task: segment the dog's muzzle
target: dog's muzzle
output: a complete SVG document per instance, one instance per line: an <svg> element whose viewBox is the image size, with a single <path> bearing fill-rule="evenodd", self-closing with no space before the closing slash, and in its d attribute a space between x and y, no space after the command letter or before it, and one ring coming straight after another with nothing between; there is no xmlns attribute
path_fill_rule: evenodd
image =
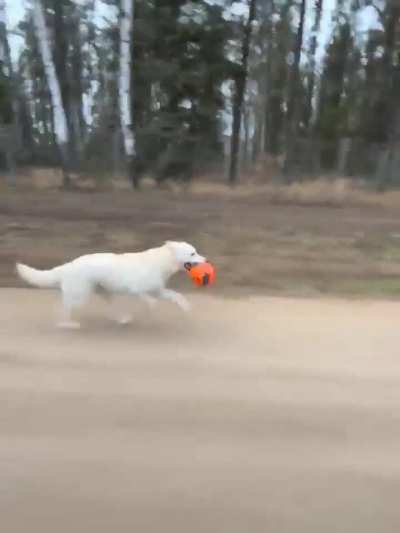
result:
<svg viewBox="0 0 400 533"><path fill-rule="evenodd" d="M187 262L185 263L184 264L184 268L188 271L189 271L194 267L202 263L200 262ZM203 261L207 261L206 259Z"/></svg>

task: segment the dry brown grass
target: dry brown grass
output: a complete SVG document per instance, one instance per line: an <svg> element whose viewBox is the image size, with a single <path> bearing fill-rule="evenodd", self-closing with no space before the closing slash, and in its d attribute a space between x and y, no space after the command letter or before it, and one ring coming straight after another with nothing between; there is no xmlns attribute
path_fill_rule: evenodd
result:
<svg viewBox="0 0 400 533"><path fill-rule="evenodd" d="M298 182L287 185L272 181L270 178L266 179L264 170L262 181L256 172L244 177L236 187L229 187L220 175L212 176L205 176L196 180L190 185L181 184L167 180L162 186L161 191L179 195L189 195L219 198L243 199L257 197L270 204L309 206L346 207L367 207L400 208L400 191L377 192L362 182L341 178L321 177L317 179ZM23 191L55 191L60 189L62 184L62 175L58 169L37 168L27 170L19 175L17 181L17 190ZM116 176L108 180L100 180L95 176L84 176L72 175L73 186L78 190L86 191L127 192L132 189L128 181L124 176ZM142 190L152 192L159 192L157 184L151 177L145 177L142 181ZM6 185L2 184L1 191L7 191Z"/></svg>
<svg viewBox="0 0 400 533"><path fill-rule="evenodd" d="M230 188L223 183L215 183L205 180L201 180L193 184L190 189L193 194L226 196L234 198L241 198L258 196L268 203L305 206L329 206L333 207L358 206L369 206L395 208L400 208L400 191L389 191L381 193L369 189L363 184L355 184L350 180L343 178L330 179L326 178L321 178L316 180L300 182L287 185L275 183L262 184L248 183Z"/></svg>

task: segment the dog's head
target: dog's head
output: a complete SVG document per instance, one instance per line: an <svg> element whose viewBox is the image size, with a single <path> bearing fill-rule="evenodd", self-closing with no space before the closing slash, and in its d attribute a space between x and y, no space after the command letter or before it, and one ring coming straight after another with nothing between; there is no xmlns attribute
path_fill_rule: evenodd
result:
<svg viewBox="0 0 400 533"><path fill-rule="evenodd" d="M167 241L166 245L172 253L174 257L180 266L180 267L185 268L188 270L194 265L205 262L206 258L198 254L195 248L191 245L185 242Z"/></svg>

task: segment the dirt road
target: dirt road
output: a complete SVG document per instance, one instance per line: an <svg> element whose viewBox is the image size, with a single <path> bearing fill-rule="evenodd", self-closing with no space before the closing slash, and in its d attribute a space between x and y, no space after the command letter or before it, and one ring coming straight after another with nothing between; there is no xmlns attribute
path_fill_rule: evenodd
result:
<svg viewBox="0 0 400 533"><path fill-rule="evenodd" d="M400 529L400 303L274 299L261 298L226 300L199 294L193 297L195 310L185 317L167 303L151 313L138 305L135 324L123 328L108 322L105 309L95 302L85 314L83 330L74 333L53 329L55 294L36 291L5 289L0 291L0 516L2 533L115 533L397 533Z"/></svg>

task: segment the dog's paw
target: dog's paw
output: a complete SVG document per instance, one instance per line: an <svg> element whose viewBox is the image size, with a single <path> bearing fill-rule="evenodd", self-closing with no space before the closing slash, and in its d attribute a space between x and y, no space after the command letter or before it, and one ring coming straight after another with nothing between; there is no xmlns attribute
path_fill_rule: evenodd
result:
<svg viewBox="0 0 400 533"><path fill-rule="evenodd" d="M128 325L132 322L132 316L128 315L122 315L122 316L117 318L116 321L119 325L123 326Z"/></svg>
<svg viewBox="0 0 400 533"><path fill-rule="evenodd" d="M190 312L192 310L192 306L189 301L184 298L182 298L177 302L182 311L186 313Z"/></svg>
<svg viewBox="0 0 400 533"><path fill-rule="evenodd" d="M76 330L80 329L81 327L80 323L76 321L62 321L57 324L57 327L61 329Z"/></svg>
<svg viewBox="0 0 400 533"><path fill-rule="evenodd" d="M156 307L157 303L157 299L152 296L148 295L149 294L145 294L141 296L141 299L145 302L149 309L153 310Z"/></svg>

